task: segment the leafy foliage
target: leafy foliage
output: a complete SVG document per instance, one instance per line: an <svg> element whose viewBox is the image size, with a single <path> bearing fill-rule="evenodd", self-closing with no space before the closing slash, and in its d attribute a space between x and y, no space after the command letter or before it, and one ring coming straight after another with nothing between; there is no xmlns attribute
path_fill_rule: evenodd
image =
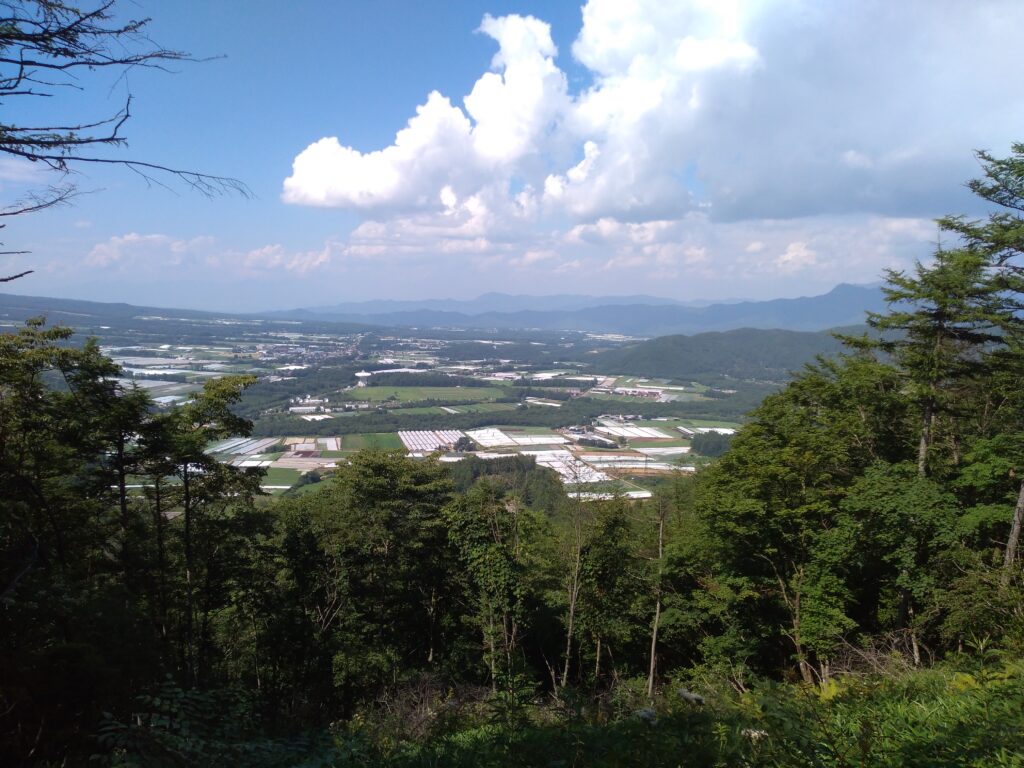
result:
<svg viewBox="0 0 1024 768"><path fill-rule="evenodd" d="M1013 215L995 214L986 222L945 221L963 242L910 274L890 274L891 313L871 318L881 338L847 338L845 353L813 363L754 410L725 453L696 476L664 484L649 502L567 498L552 472L523 457L447 465L387 451L360 451L314 493L272 500L259 494L260 471L222 466L203 452L209 441L251 431L236 409L251 378L218 378L179 409L155 411L144 392L118 385L115 366L93 344L67 347L68 331L35 321L0 340L0 759L4 764L105 762L112 765L660 765L842 766L847 765L1024 765L1020 714L1024 705L1024 580L1018 548L1024 511L1024 433L1019 268L1023 228ZM1024 163L991 161L981 194L1020 206Z"/></svg>

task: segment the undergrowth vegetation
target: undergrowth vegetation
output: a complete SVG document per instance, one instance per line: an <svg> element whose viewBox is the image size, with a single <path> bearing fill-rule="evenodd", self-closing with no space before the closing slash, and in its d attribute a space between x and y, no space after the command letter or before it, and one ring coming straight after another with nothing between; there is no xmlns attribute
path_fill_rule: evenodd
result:
<svg viewBox="0 0 1024 768"><path fill-rule="evenodd" d="M650 702L643 694L643 680L625 681L600 704L567 690L557 702L545 696L460 698L454 691L435 690L428 698L407 693L414 706L399 713L389 706L373 707L341 726L306 737L264 738L243 696L186 693L170 685L139 700L137 720L129 725L110 720L101 727L99 742L110 750L102 763L111 766L216 766L231 762L249 766L326 766L487 768L549 766L681 766L736 766L850 768L854 766L1011 768L1024 765L1024 661L988 650L980 655L960 657L936 668L891 675L847 675L818 688L761 681L740 692L723 680L717 688L705 677L699 699L681 684L669 685Z"/></svg>

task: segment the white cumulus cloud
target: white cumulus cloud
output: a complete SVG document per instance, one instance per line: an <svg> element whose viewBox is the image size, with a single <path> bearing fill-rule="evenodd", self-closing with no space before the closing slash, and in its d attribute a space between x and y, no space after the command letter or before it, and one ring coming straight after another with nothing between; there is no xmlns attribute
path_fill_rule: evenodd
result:
<svg viewBox="0 0 1024 768"><path fill-rule="evenodd" d="M357 149L340 135L319 139L298 154L282 191L286 203L360 211L366 217L337 248L337 258L459 256L553 274L581 265L654 274L705 284L766 286L765 278L873 281L881 269L927 253L933 233L928 218L960 209L967 197L960 183L977 172L969 151L979 146L1003 152L1024 122L1024 105L995 74L1024 67L1024 49L1015 38L1024 21L1024 4L1006 0L942 3L919 0L824 4L808 0L588 0L571 52L558 52L547 22L528 15L484 16L477 31L496 43L494 58L463 99L432 91L387 146ZM567 78L558 56L574 58L585 77ZM276 265L319 263L309 253L301 259L267 256Z"/></svg>
<svg viewBox="0 0 1024 768"><path fill-rule="evenodd" d="M89 267L110 268L159 268L178 267L184 264L197 262L202 253L212 244L212 238L202 236L189 239L176 238L163 234L142 234L134 232L111 237L105 241L95 244L86 256L85 265Z"/></svg>

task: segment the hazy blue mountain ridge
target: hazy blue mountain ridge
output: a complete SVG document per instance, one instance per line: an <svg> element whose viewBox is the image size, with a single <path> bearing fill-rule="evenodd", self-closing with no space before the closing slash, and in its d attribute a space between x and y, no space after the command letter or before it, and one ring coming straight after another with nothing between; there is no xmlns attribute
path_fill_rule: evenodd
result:
<svg viewBox="0 0 1024 768"><path fill-rule="evenodd" d="M833 327L863 323L866 310L881 311L886 306L879 287L842 284L821 296L690 306L668 303L653 304L640 302L629 304L618 303L567 309L500 311L494 309L476 314L425 308L371 314L320 312L313 309L279 313L283 317L354 322L371 322L394 326L571 330L653 337L671 334L686 334L747 328L817 331ZM472 303L477 307L485 296ZM536 297L545 301L556 297Z"/></svg>
<svg viewBox="0 0 1024 768"><path fill-rule="evenodd" d="M495 312L508 313L527 311L569 311L601 306L632 305L638 304L651 306L664 305L691 306L702 302L686 302L648 295L600 296L566 294L533 296L490 292L468 300L443 299L401 300L380 299L354 302L344 302L334 305L303 308L284 312L309 312L315 315L382 315L406 312L429 311L458 313L462 315L477 315Z"/></svg>
<svg viewBox="0 0 1024 768"><path fill-rule="evenodd" d="M577 331L647 337L732 330L742 328L814 331L863 323L866 310L883 311L885 303L879 287L842 284L821 296L689 306L653 297L621 297L638 303L583 306L572 309L521 309L514 311L483 310L475 314L437 309L424 309L378 312L391 304L399 306L405 302L365 302L372 310L367 313L339 313L306 308L284 312L238 313L132 306L127 304L0 294L0 317L18 321L44 314L52 321L73 324L155 316L197 321L234 321L263 319L271 322L300 321L315 324L338 324L384 327ZM617 300L613 297L529 297L489 294L462 304L477 310L484 306L522 306L533 301L539 306ZM438 300L429 302L441 306L461 303Z"/></svg>

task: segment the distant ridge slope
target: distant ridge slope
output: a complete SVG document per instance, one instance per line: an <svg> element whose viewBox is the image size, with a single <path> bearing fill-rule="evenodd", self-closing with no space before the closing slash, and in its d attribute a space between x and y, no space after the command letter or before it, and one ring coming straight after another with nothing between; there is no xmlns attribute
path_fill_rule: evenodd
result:
<svg viewBox="0 0 1024 768"><path fill-rule="evenodd" d="M699 378L711 375L724 375L739 379L782 380L820 355L835 355L843 345L829 333L754 329L747 328L723 332L707 332L691 336L679 335L664 336L599 354L592 361L594 368L602 372L677 379Z"/></svg>
<svg viewBox="0 0 1024 768"><path fill-rule="evenodd" d="M161 308L135 305L121 302L106 302L0 293L0 321L19 323L31 318L44 316L51 325L65 325L75 328L95 329L103 324L122 324L130 321L137 326L166 324L166 321L182 321L193 324L221 325L225 323L244 323L263 322L292 324L294 320L279 317L165 307ZM349 328L355 330L382 329L364 322L339 323L314 316L302 318L312 324L330 323L331 329L339 331Z"/></svg>
<svg viewBox="0 0 1024 768"><path fill-rule="evenodd" d="M50 322L71 322L76 319L128 319L140 316L167 316L170 312L176 318L199 319L204 320L230 316L229 313L220 313L197 310L147 307L118 302L118 303L0 293L0 315L9 319L20 320L45 314Z"/></svg>

